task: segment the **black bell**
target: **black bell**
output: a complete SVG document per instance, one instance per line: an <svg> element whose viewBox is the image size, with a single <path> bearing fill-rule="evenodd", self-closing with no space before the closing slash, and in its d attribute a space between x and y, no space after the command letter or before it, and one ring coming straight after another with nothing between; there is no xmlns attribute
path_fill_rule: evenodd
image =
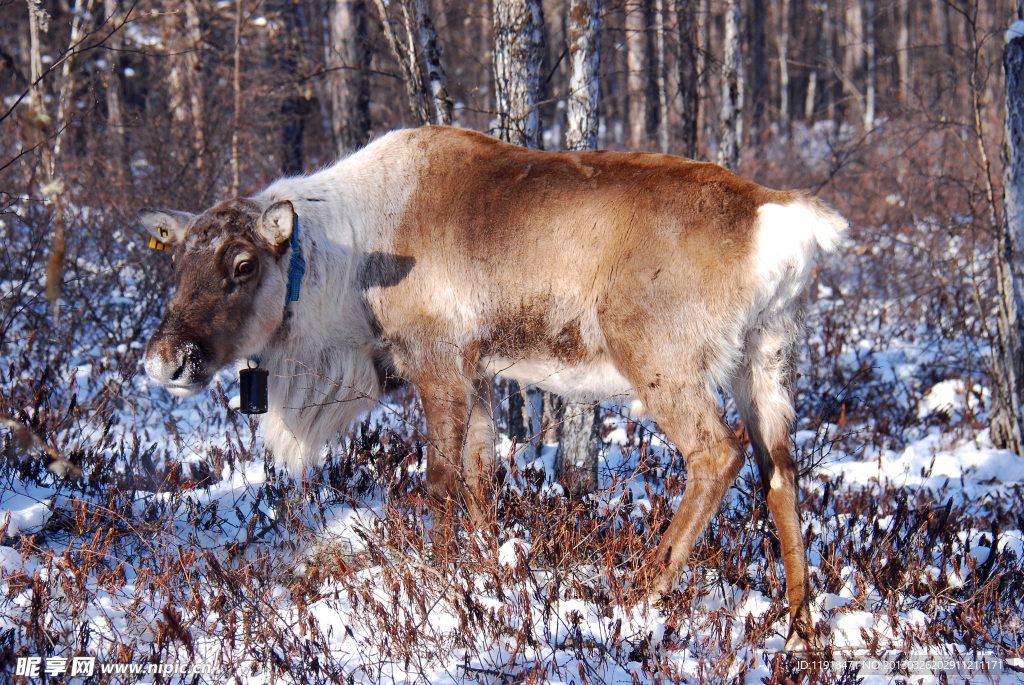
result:
<svg viewBox="0 0 1024 685"><path fill-rule="evenodd" d="M246 414L262 414L268 412L268 371L258 368L244 368L239 371L240 399L240 412Z"/></svg>

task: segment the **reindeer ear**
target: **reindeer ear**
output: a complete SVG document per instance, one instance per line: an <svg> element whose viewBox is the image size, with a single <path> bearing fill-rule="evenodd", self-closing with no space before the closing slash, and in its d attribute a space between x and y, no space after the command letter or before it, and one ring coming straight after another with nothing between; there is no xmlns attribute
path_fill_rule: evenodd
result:
<svg viewBox="0 0 1024 685"><path fill-rule="evenodd" d="M275 248L283 247L290 239L293 231L296 216L291 201L283 200L271 204L263 213L257 225L258 232Z"/></svg>
<svg viewBox="0 0 1024 685"><path fill-rule="evenodd" d="M184 212L171 210L158 210L144 209L139 214L139 218L144 227L155 237L157 241L166 245L177 245L183 241L187 228L196 215Z"/></svg>

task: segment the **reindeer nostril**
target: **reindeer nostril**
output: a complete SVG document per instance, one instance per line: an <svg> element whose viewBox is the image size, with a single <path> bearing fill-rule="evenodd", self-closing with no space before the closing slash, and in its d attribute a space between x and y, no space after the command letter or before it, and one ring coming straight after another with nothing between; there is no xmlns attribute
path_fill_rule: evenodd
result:
<svg viewBox="0 0 1024 685"><path fill-rule="evenodd" d="M171 381L176 381L183 376L188 376L190 371L198 367L201 358L201 354L198 346L193 343L186 343L177 352L176 357L179 364L171 377Z"/></svg>
<svg viewBox="0 0 1024 685"><path fill-rule="evenodd" d="M181 376L186 366L186 362L183 360L171 376L171 381L177 381Z"/></svg>

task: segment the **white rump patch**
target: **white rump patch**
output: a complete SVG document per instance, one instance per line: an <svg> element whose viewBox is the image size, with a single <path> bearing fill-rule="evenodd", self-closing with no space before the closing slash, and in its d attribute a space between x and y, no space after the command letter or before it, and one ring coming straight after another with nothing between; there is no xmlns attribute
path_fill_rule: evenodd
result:
<svg viewBox="0 0 1024 685"><path fill-rule="evenodd" d="M783 300L791 300L802 289L813 267L818 248L828 251L834 250L847 227L846 221L838 214L813 200L800 199L788 205L769 203L758 208L757 232L753 257L761 291Z"/></svg>
<svg viewBox="0 0 1024 685"><path fill-rule="evenodd" d="M847 227L845 219L822 205L806 201L799 201L789 205L770 203L760 206L758 212L757 259L764 270L775 271L781 267L794 266L799 270L809 258L813 259L816 246L830 252L834 250Z"/></svg>

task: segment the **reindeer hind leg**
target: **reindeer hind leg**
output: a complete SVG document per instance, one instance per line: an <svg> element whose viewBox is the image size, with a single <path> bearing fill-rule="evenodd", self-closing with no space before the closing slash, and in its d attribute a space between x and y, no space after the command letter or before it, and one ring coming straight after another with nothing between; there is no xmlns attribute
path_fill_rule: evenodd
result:
<svg viewBox="0 0 1024 685"><path fill-rule="evenodd" d="M652 597L659 597L671 590L699 538L718 509L722 499L743 466L743 458L735 435L722 420L713 394L701 384L689 384L663 390L648 388L640 394L649 411L683 455L687 469L687 481L682 500L659 544L656 555L657 574L650 589Z"/></svg>
<svg viewBox="0 0 1024 685"><path fill-rule="evenodd" d="M802 648L801 641L808 642L813 632L809 608L810 594L809 575L798 507L798 468L789 446L789 432L794 418L788 382L791 362L792 333L786 325L775 328L759 328L747 333L744 364L739 370L733 384L732 391L751 441L761 480L761 486L778 533L786 573L787 595L790 606L790 629L786 644L788 650Z"/></svg>

